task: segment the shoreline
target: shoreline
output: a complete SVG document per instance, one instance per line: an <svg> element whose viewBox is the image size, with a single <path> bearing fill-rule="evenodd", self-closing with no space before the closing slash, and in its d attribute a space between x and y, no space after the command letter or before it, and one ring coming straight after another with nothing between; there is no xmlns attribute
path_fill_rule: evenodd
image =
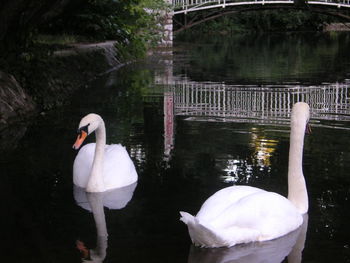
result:
<svg viewBox="0 0 350 263"><path fill-rule="evenodd" d="M43 112L65 104L68 100L71 94L92 80L113 70L116 70L126 64L121 62L116 58L117 52L116 48L114 47L115 41L107 41L99 43L79 44L71 45L66 49L56 51L44 61L36 64L30 65L28 74L31 78L26 80L25 86L21 85L15 77L8 72L0 71L0 132L8 127L17 123L24 122L25 120Z"/></svg>

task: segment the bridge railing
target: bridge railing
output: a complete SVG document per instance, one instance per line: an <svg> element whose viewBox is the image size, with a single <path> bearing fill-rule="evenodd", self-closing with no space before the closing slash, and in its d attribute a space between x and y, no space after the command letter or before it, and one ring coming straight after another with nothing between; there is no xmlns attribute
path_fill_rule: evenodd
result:
<svg viewBox="0 0 350 263"><path fill-rule="evenodd" d="M290 4L294 2L293 0L172 0L172 4L175 11L175 13L184 13L192 11L196 11L205 9L216 8L220 7L224 8L227 6L241 5L252 4L277 4L275 3L281 4L285 3L286 4ZM307 3L312 4L327 5L341 7L350 7L350 0L314 0L308 1L306 0Z"/></svg>
<svg viewBox="0 0 350 263"><path fill-rule="evenodd" d="M154 103L167 102L165 116L181 116L191 120L200 120L223 122L238 122L268 124L288 125L293 104L300 101L304 101L310 105L312 120L320 126L325 126L328 121L336 121L332 124L334 127L350 129L350 80L343 83L336 83L332 84L315 86L287 85L280 86L268 85L259 86L249 85L242 86L238 85L229 85L221 83L199 83L186 80L176 80L172 85L160 85L158 90L152 89L151 93L144 97L144 101L148 103Z"/></svg>
<svg viewBox="0 0 350 263"><path fill-rule="evenodd" d="M174 99L174 114L178 116L182 115L193 118L204 118L209 117L216 121L230 121L230 119L236 122L240 120L247 122L272 123L287 124L289 121L291 109L294 103L300 101L307 102L310 106L313 118L316 120L321 120L350 121L350 84L337 84L318 86L297 86L275 87L271 86L261 87L249 87L229 86L221 84L212 84L182 83L174 86L170 89Z"/></svg>

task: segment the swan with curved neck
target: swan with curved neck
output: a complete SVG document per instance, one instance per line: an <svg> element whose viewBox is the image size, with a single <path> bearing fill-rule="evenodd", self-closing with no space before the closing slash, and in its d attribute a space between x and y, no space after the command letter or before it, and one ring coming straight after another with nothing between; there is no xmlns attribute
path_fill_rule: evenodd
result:
<svg viewBox="0 0 350 263"><path fill-rule="evenodd" d="M127 186L137 181L138 177L134 165L125 148L119 144L106 145L106 134L104 121L99 115L92 113L82 118L79 125L78 131L78 137L73 147L75 149L79 149L86 137L95 131L96 137L96 143L90 143L81 148L75 159L73 167L73 180L74 184L80 187L85 188L87 192L102 192L116 188Z"/></svg>
<svg viewBox="0 0 350 263"><path fill-rule="evenodd" d="M291 129L288 174L288 199L276 193L266 191L258 188L247 186L233 186L225 188L217 192L205 201L195 217L185 212L180 212L181 216L180 220L187 224L188 229L192 242L196 245L203 247L229 247L241 243L272 240L285 235L297 229L303 223L303 214L307 213L308 209L308 199L307 190L302 168L304 136L309 118L309 107L306 103L300 102L294 105L291 117Z"/></svg>

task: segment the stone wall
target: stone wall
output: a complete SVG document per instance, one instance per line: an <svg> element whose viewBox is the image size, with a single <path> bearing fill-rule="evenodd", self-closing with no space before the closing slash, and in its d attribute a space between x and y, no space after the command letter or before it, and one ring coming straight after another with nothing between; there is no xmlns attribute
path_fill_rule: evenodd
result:
<svg viewBox="0 0 350 263"><path fill-rule="evenodd" d="M173 43L173 18L171 13L166 13L163 18L163 22L164 21L162 25L163 30L162 35L163 36L161 41L160 46L167 47L172 47Z"/></svg>
<svg viewBox="0 0 350 263"><path fill-rule="evenodd" d="M350 31L350 23L334 23L326 25L325 25L323 29L323 31Z"/></svg>
<svg viewBox="0 0 350 263"><path fill-rule="evenodd" d="M161 31L162 38L160 44L161 47L172 47L173 43L173 15L171 9L172 0L165 0L165 1L169 6L168 10L164 11L163 15L162 13L161 23L162 33Z"/></svg>

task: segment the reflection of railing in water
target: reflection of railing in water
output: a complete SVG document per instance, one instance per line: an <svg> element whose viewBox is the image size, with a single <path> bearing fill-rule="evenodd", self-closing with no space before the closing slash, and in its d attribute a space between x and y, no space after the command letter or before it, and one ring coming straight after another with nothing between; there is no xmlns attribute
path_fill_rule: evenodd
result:
<svg viewBox="0 0 350 263"><path fill-rule="evenodd" d="M316 86L285 86L281 87L273 86L228 86L223 84L185 83L181 83L171 87L174 98L175 115L181 115L193 117L210 117L214 120L221 121L237 121L282 124L289 121L291 109L294 103L300 101L307 102L310 106L313 118L320 120L350 120L350 84L336 84Z"/></svg>
<svg viewBox="0 0 350 263"><path fill-rule="evenodd" d="M350 82L332 84L316 86L239 86L214 83L199 83L177 80L171 85L153 87L152 92L143 98L146 103L164 103L164 160L169 161L175 138L174 130L176 125L175 116L184 116L186 120L205 121L255 123L267 125L289 126L290 115L293 104L299 101L307 102L311 109L311 121L318 126L342 129L349 129L350 115ZM266 141L258 143L256 153L261 167L269 166L269 159L270 153L265 149ZM236 174L237 164L225 170L230 177L232 173Z"/></svg>

